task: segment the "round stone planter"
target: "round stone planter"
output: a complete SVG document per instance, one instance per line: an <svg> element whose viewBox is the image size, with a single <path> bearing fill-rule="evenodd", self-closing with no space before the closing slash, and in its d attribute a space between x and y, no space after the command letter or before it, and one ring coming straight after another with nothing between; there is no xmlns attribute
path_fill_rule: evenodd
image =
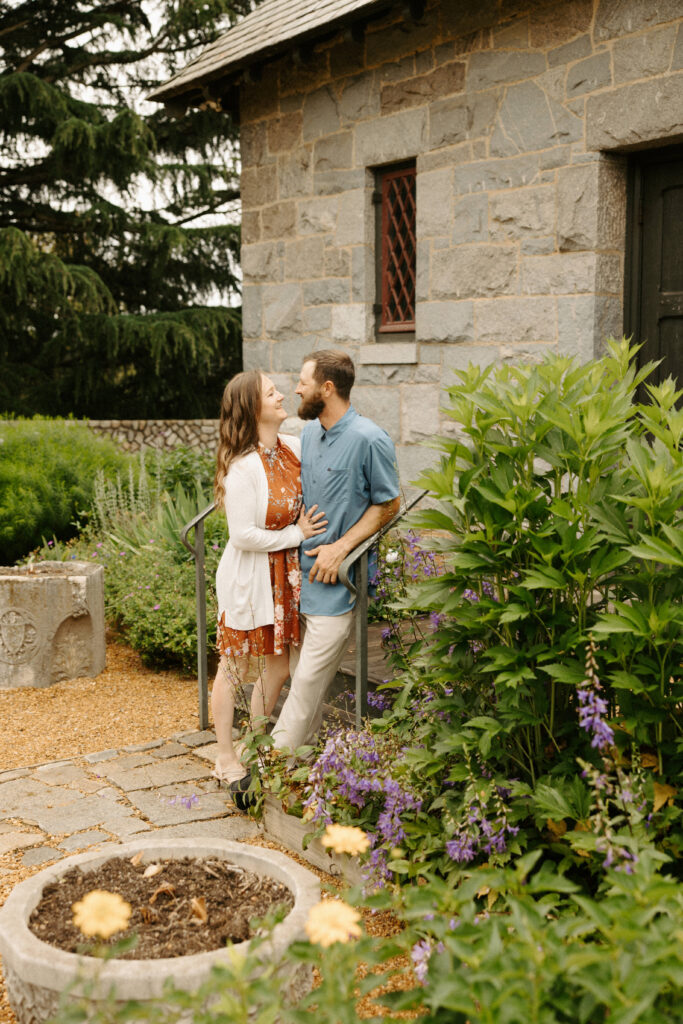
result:
<svg viewBox="0 0 683 1024"><path fill-rule="evenodd" d="M303 928L310 909L320 898L320 885L317 877L282 853L222 839L159 839L140 840L103 851L82 854L64 859L16 886L0 911L0 953L9 1001L19 1024L41 1024L56 1012L61 994L67 989L75 999L83 995L94 1004L113 993L117 1001L155 1002L162 997L165 980L171 978L177 988L193 992L208 978L212 967L230 963L231 951L246 952L248 943L189 956L152 960L113 960L108 962L63 951L41 941L28 929L28 922L48 883L56 881L71 868L79 867L86 873L115 856L131 857L142 850L142 863L169 858L220 858L285 884L293 894L295 904L285 919L275 927L268 941L259 946L259 955L264 961L277 962L292 942L303 937ZM283 998L297 999L310 990L313 978L307 964L282 977Z"/></svg>
<svg viewBox="0 0 683 1024"><path fill-rule="evenodd" d="M0 567L0 688L27 687L44 687L66 679L97 675L105 668L104 567L87 562L54 562L48 561L19 567Z"/></svg>

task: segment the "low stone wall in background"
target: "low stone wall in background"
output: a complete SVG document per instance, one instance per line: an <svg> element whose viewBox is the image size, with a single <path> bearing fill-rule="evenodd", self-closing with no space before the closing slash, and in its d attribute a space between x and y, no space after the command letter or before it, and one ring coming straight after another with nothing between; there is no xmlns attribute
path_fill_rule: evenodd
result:
<svg viewBox="0 0 683 1024"><path fill-rule="evenodd" d="M144 448L152 448L168 450L181 446L213 453L217 448L219 419L198 419L196 420L90 420L88 424L91 430L96 434L109 437L127 451L136 452Z"/></svg>

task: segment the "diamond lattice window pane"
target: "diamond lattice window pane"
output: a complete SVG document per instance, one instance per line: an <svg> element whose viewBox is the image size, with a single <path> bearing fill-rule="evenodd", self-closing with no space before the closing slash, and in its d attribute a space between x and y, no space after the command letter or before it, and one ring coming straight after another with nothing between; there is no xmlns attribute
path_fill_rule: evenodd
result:
<svg viewBox="0 0 683 1024"><path fill-rule="evenodd" d="M382 306L380 329L413 329L415 321L415 277L416 255L415 230L416 211L415 194L415 167L387 172L382 177Z"/></svg>

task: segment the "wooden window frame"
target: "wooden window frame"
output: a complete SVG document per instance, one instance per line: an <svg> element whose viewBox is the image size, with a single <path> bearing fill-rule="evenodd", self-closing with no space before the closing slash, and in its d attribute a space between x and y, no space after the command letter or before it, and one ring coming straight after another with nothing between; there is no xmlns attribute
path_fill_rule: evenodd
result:
<svg viewBox="0 0 683 1024"><path fill-rule="evenodd" d="M374 307L376 318L376 331L383 341L391 340L391 336L406 339L407 334L413 338L415 331L416 281L416 162L412 160L377 169L375 173L375 190L372 201L376 204L376 290L377 300ZM394 258L399 249L406 250L406 238L399 233L394 234L396 245L391 247L391 227L397 224L396 207L401 207L401 203L392 204L392 184L398 179L409 179L411 183L412 209L407 225L409 233L408 244L412 249L412 259L409 265L407 278L402 279L399 271L398 288L392 287L397 275L392 275L392 270L399 261ZM408 292L412 291L412 304L408 307L412 316L399 320L393 319L390 310L393 301L395 307L397 294L400 301L406 299L406 284ZM399 212L399 223L406 228L405 206Z"/></svg>

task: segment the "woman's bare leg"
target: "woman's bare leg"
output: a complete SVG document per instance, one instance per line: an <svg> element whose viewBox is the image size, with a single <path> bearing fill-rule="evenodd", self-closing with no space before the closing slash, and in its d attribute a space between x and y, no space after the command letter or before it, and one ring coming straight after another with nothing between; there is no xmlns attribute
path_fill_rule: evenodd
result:
<svg viewBox="0 0 683 1024"><path fill-rule="evenodd" d="M240 762L233 744L232 736L236 691L246 676L248 658L234 659L223 656L220 661L211 694L211 707L218 745L216 761L216 774L230 782L245 776L246 769Z"/></svg>
<svg viewBox="0 0 683 1024"><path fill-rule="evenodd" d="M253 725L266 725L262 720L269 718L274 708L283 686L289 676L289 651L279 655L265 655L261 675L254 685L251 701L251 711Z"/></svg>

